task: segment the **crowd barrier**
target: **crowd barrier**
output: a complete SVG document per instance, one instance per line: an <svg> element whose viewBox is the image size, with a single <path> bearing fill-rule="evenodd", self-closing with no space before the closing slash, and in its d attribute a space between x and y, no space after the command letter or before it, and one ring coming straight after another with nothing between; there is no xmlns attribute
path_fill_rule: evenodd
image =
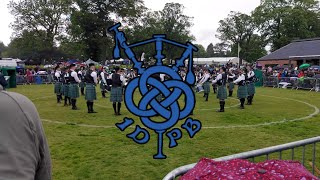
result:
<svg viewBox="0 0 320 180"><path fill-rule="evenodd" d="M54 76L50 74L48 75L31 75L33 76L17 75L16 77L16 81L17 85L32 84L49 84L54 82L53 77Z"/></svg>
<svg viewBox="0 0 320 180"><path fill-rule="evenodd" d="M265 87L282 88L301 89L305 89L307 90L319 92L320 90L320 79L314 78L306 78L288 77L281 78L270 76L268 77L263 77L263 86Z"/></svg>
<svg viewBox="0 0 320 180"><path fill-rule="evenodd" d="M253 162L257 161L257 158L265 157L261 160L275 159L298 160L308 169L309 169L312 174L318 176L319 171L316 166L316 158L318 161L319 157L316 154L316 146L320 141L320 136L312 138L303 140L285 144L280 145L266 148L232 155L218 158L213 160L220 161L225 161L235 159L247 159ZM186 173L196 165L196 163L182 166L173 170L164 177L163 180L172 180ZM311 155L311 157L307 157L307 155ZM317 174L314 172L317 171ZM301 157L297 157L301 155Z"/></svg>

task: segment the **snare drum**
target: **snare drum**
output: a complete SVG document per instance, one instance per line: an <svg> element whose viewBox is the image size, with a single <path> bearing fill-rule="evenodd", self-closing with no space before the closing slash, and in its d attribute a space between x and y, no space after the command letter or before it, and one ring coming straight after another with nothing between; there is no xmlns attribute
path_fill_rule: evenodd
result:
<svg viewBox="0 0 320 180"><path fill-rule="evenodd" d="M204 91L202 84L198 84L196 88L198 93L199 93L203 91Z"/></svg>

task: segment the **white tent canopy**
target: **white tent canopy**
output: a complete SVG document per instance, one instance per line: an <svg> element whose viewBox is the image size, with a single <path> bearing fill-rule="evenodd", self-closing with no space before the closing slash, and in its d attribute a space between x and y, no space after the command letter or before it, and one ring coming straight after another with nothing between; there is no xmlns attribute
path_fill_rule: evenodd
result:
<svg viewBox="0 0 320 180"><path fill-rule="evenodd" d="M99 63L92 60L93 59L89 59L84 63L87 65L91 64L92 63L96 65L101 65Z"/></svg>
<svg viewBox="0 0 320 180"><path fill-rule="evenodd" d="M194 64L198 65L202 65L209 64L207 65L216 64L226 64L230 62L233 62L231 63L235 64L239 63L239 58L237 57L212 57L210 58L194 58L193 60ZM244 59L242 62L243 63L245 63Z"/></svg>

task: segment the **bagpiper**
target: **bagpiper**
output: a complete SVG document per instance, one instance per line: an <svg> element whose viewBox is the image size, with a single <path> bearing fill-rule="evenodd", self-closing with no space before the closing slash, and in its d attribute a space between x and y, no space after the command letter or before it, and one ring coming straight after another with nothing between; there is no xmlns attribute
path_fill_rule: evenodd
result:
<svg viewBox="0 0 320 180"><path fill-rule="evenodd" d="M213 80L213 84L217 84L218 86L217 98L220 100L220 110L216 111L219 112L224 112L225 101L227 98L227 93L226 86L227 78L226 69L225 67L221 67L220 70L220 72L215 80Z"/></svg>
<svg viewBox="0 0 320 180"><path fill-rule="evenodd" d="M235 73L234 75L233 70L234 69L230 68L228 74L228 83L229 97L232 97L234 87L234 83L233 82L235 78Z"/></svg>
<svg viewBox="0 0 320 180"><path fill-rule="evenodd" d="M61 103L62 97L62 74L60 64L57 64L56 68L55 66L54 83L55 81L54 88L54 92L56 95L57 99L57 103Z"/></svg>
<svg viewBox="0 0 320 180"><path fill-rule="evenodd" d="M252 105L253 98L255 94L255 81L254 83L255 74L251 67L252 66L247 66L247 72L248 70L247 77L247 88L248 94L247 101L247 105Z"/></svg>
<svg viewBox="0 0 320 180"><path fill-rule="evenodd" d="M210 81L210 75L208 70L206 70L208 69L204 70L204 74L199 84L203 84L204 94L205 99L206 97L205 101L208 101L208 99L210 91L210 84L209 79Z"/></svg>
<svg viewBox="0 0 320 180"><path fill-rule="evenodd" d="M79 98L79 88L78 84L81 82L76 71L75 72L76 66L76 64L72 64L70 65L69 80L70 84L69 87L69 95L68 93L70 100L71 98L72 110L78 110L77 106L76 105L77 98Z"/></svg>
<svg viewBox="0 0 320 180"><path fill-rule="evenodd" d="M237 96L240 101L240 109L244 109L245 97L246 99L248 95L247 91L246 80L245 74L246 74L244 69L240 69L239 71L240 73L239 77L233 82L238 85Z"/></svg>
<svg viewBox="0 0 320 180"><path fill-rule="evenodd" d="M124 81L123 76L120 75L120 69L119 67L115 67L114 69L115 71L112 75L112 85L111 89L110 102L114 103L113 104L113 107L115 115L121 115L120 112L121 107L121 103L123 99L122 94L123 96L122 87L122 82Z"/></svg>
<svg viewBox="0 0 320 180"><path fill-rule="evenodd" d="M96 66L92 63L90 64L89 65L89 69L86 73L84 78L86 83L85 99L87 102L88 113L98 113L93 110L94 99L95 100L97 99L96 95L96 91L95 87L98 83L97 77L97 73L95 67Z"/></svg>
<svg viewBox="0 0 320 180"><path fill-rule="evenodd" d="M65 68L62 74L62 79L63 77L62 82L63 82L62 86L64 99L64 106L72 105L71 104L71 99L69 97L69 83L70 85L69 78L69 68L65 67Z"/></svg>
<svg viewBox="0 0 320 180"><path fill-rule="evenodd" d="M79 71L78 72L78 77L81 81L79 84L81 95L84 96L85 94L84 95L85 86L84 77L86 73L85 71L85 67L83 66L81 66Z"/></svg>

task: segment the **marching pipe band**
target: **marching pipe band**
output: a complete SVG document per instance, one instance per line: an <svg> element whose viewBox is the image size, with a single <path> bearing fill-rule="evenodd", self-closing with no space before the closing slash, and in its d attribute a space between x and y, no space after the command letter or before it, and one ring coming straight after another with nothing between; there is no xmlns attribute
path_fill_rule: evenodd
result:
<svg viewBox="0 0 320 180"><path fill-rule="evenodd" d="M115 115L120 115L121 103L123 100L123 96L126 85L133 79L139 76L136 70L132 69L121 69L116 67L111 71L107 68L102 68L98 72L95 68L94 64L91 64L86 68L82 66L76 72L76 65L72 64L64 67L61 63L58 63L55 68L54 79L55 83L54 88L54 92L56 95L57 103L61 103L64 95L64 106L68 106L72 105L72 110L77 110L78 108L76 104L79 97L79 87L82 96L84 96L87 104L88 113L96 113L93 109L93 102L97 99L95 86L100 85L102 98L106 98L106 93L110 91L110 101L113 107ZM253 98L255 94L255 88L254 83L258 81L251 66L247 66L239 69L231 67L227 69L225 67L221 67L218 71L210 70L205 68L195 70L195 76L196 80L194 85L197 93L204 92L203 96L208 103L210 92L210 84L213 88L213 93L216 93L219 100L220 109L216 112L225 112L225 102L228 97L232 97L235 86L238 85L237 96L240 102L240 109L244 109L245 100L247 99L246 105L252 105ZM153 77L162 82L171 79L167 74L157 74ZM183 67L179 72L182 79L184 82L186 79L186 72ZM156 97L157 101L161 102L164 98L161 93Z"/></svg>

